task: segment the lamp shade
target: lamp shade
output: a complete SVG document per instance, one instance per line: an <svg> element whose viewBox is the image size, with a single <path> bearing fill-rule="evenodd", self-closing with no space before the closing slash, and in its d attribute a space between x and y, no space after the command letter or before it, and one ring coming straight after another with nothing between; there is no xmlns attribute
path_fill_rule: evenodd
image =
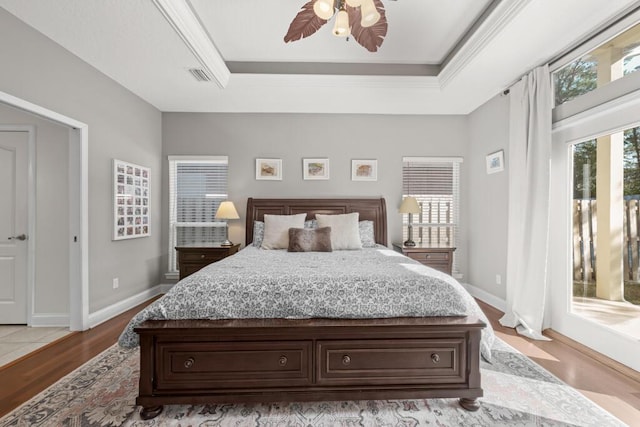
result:
<svg viewBox="0 0 640 427"><path fill-rule="evenodd" d="M361 12L362 16L361 21L361 26L366 28L374 25L380 20L381 16L377 9L375 4L373 0L363 0L361 7Z"/></svg>
<svg viewBox="0 0 640 427"><path fill-rule="evenodd" d="M329 20L333 16L334 12L334 0L317 0L314 4L313 9L316 15L320 18L325 20Z"/></svg>
<svg viewBox="0 0 640 427"><path fill-rule="evenodd" d="M420 207L417 201L414 197L405 197L402 202L399 209L399 213L403 213L414 214L420 213Z"/></svg>
<svg viewBox="0 0 640 427"><path fill-rule="evenodd" d="M223 201L220 205L215 215L215 219L239 219L238 213L232 201Z"/></svg>
<svg viewBox="0 0 640 427"><path fill-rule="evenodd" d="M333 32L334 35L340 37L345 37L349 36L350 32L348 13L343 8L338 12Z"/></svg>

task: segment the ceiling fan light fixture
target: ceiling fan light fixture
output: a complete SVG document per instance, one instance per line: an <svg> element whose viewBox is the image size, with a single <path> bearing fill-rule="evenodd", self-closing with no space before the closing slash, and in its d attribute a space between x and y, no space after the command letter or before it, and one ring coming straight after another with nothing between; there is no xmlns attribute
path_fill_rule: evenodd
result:
<svg viewBox="0 0 640 427"><path fill-rule="evenodd" d="M364 0L346 0L346 4L351 7L360 7L362 4Z"/></svg>
<svg viewBox="0 0 640 427"><path fill-rule="evenodd" d="M325 20L329 20L333 16L334 12L334 6L335 0L316 0L313 7L314 13L320 18Z"/></svg>
<svg viewBox="0 0 640 427"><path fill-rule="evenodd" d="M377 9L375 4L373 0L363 0L361 4L361 16L362 14L361 25L363 27L370 27L374 25L379 21L381 16Z"/></svg>
<svg viewBox="0 0 640 427"><path fill-rule="evenodd" d="M334 35L340 37L346 37L350 35L350 30L348 14L344 8L339 11L337 15L333 32Z"/></svg>

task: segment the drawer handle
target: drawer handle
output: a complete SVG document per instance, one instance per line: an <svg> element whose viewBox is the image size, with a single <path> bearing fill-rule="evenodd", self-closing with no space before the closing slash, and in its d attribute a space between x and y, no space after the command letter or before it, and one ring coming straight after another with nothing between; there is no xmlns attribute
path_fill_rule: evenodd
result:
<svg viewBox="0 0 640 427"><path fill-rule="evenodd" d="M206 257L203 253L200 257L202 259L204 259Z"/></svg>
<svg viewBox="0 0 640 427"><path fill-rule="evenodd" d="M349 365L351 363L351 359L350 356L346 355L344 355L342 359L343 366L344 365Z"/></svg>
<svg viewBox="0 0 640 427"><path fill-rule="evenodd" d="M281 356L278 362L281 367L285 367L288 361L288 360L286 356Z"/></svg>
<svg viewBox="0 0 640 427"><path fill-rule="evenodd" d="M188 369L192 367L193 366L195 362L194 358L190 357L184 363L184 367Z"/></svg>
<svg viewBox="0 0 640 427"><path fill-rule="evenodd" d="M430 254L426 254L425 257L426 259L430 258Z"/></svg>
<svg viewBox="0 0 640 427"><path fill-rule="evenodd" d="M434 364L436 364L440 361L440 357L437 353L433 353L431 356L431 359Z"/></svg>

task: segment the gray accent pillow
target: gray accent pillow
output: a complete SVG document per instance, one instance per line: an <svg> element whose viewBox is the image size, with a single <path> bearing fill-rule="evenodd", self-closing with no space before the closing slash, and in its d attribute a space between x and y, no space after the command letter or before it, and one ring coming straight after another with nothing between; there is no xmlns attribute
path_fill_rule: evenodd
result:
<svg viewBox="0 0 640 427"><path fill-rule="evenodd" d="M361 243L363 248L369 248L376 247L375 235L374 232L373 221L368 220L364 220L359 222L359 230Z"/></svg>
<svg viewBox="0 0 640 427"><path fill-rule="evenodd" d="M253 237L252 246L260 248L264 237L264 222L255 220L254 223L253 233ZM312 229L317 228L317 222L314 218L313 220L308 220L304 222L304 228L308 229Z"/></svg>
<svg viewBox="0 0 640 427"><path fill-rule="evenodd" d="M264 222L262 221L254 221L253 234L253 239L252 246L260 248L262 244L264 233Z"/></svg>
<svg viewBox="0 0 640 427"><path fill-rule="evenodd" d="M288 252L332 252L331 237L331 227L324 227L320 228L311 229L303 228L289 228L289 241Z"/></svg>

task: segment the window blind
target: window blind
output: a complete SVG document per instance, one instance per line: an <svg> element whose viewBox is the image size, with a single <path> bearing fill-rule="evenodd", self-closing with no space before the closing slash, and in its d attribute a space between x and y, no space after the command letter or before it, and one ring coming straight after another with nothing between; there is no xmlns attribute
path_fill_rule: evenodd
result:
<svg viewBox="0 0 640 427"><path fill-rule="evenodd" d="M444 158L432 157L404 157L402 173L403 173L402 188L403 197L411 196L416 198L421 209L421 213L413 215L413 240L420 244L439 246L458 247L459 202L460 164L463 158L451 157ZM403 214L403 240L407 239L408 214ZM454 252L452 271L455 273L459 272Z"/></svg>
<svg viewBox="0 0 640 427"><path fill-rule="evenodd" d="M170 229L169 256L169 272L177 272L176 254L175 247L189 244L223 242L226 238L226 223L215 219L215 214L221 202L227 199L228 158L224 156L169 156L169 186L170 200L169 225Z"/></svg>

